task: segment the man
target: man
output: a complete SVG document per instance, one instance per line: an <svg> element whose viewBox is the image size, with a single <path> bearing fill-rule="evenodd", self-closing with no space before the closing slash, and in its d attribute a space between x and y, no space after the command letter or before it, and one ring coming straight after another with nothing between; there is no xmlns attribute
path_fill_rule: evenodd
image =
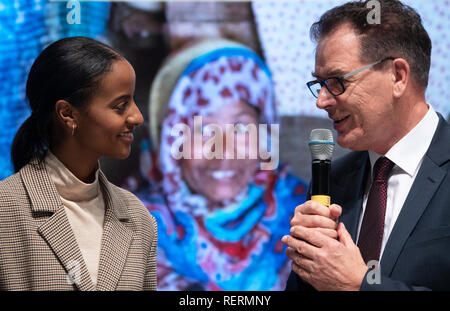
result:
<svg viewBox="0 0 450 311"><path fill-rule="evenodd" d="M395 0L381 0L381 23L370 25L367 20L368 10L365 2L351 2L327 11L311 29L311 34L317 43L314 80L307 84L317 101L317 107L325 110L333 121L340 145L355 151L332 163L331 180L331 199L333 203L329 208L311 200L297 207L291 223L291 235L283 237L282 241L288 246L286 253L292 261L292 272L286 288L290 290L314 288L318 290L387 290L450 289L450 125L424 100L430 65L431 42L418 14L411 8Z"/></svg>

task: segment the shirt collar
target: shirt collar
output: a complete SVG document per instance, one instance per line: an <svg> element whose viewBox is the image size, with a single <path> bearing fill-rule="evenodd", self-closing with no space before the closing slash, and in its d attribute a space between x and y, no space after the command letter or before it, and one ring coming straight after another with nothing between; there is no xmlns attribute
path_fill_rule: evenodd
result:
<svg viewBox="0 0 450 311"><path fill-rule="evenodd" d="M384 155L393 162L397 166L411 176L414 176L419 167L424 156L429 147L439 122L439 117L431 105L428 105L428 111L421 121L408 133L401 139ZM372 170L377 159L382 156L373 151L369 150L369 154Z"/></svg>
<svg viewBox="0 0 450 311"><path fill-rule="evenodd" d="M99 167L95 173L95 180L91 183L85 183L77 178L50 150L48 150L45 158L45 162L50 176L55 185L57 191L61 197L67 200L78 202L91 200L98 196L99 188L98 176L100 168Z"/></svg>

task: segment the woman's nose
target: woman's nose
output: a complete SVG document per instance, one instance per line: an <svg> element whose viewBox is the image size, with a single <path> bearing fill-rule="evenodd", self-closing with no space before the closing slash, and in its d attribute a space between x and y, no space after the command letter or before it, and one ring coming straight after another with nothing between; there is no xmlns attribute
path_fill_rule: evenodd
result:
<svg viewBox="0 0 450 311"><path fill-rule="evenodd" d="M130 114L127 119L127 122L136 126L137 126L143 123L144 119L138 107L135 102L133 102L133 106L131 108Z"/></svg>

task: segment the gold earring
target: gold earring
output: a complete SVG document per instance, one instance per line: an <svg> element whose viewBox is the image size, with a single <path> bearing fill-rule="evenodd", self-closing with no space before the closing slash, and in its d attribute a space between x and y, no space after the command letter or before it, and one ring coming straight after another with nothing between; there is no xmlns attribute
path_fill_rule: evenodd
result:
<svg viewBox="0 0 450 311"><path fill-rule="evenodd" d="M75 125L76 124L72 123L72 137L74 135Z"/></svg>

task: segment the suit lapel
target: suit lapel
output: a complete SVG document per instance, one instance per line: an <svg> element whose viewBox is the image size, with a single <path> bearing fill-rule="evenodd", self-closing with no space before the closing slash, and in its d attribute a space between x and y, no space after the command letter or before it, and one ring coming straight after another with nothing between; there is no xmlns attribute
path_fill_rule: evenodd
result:
<svg viewBox="0 0 450 311"><path fill-rule="evenodd" d="M99 177L102 187L105 203L105 207L106 211L105 215L103 237L102 237L100 258L97 287L97 290L115 290L126 262L133 235L133 230L120 221L126 222L129 218L126 209L126 205L122 199L108 182L105 176L100 172Z"/></svg>
<svg viewBox="0 0 450 311"><path fill-rule="evenodd" d="M63 266L66 271L68 284L74 284L79 290L94 290L94 286L91 279L66 214L62 203L55 187L48 174L44 164L33 160L20 171L21 176L30 198L33 215L37 213L42 213L53 214L49 218L42 223L38 228L39 233L47 243ZM68 278L70 274L72 279Z"/></svg>
<svg viewBox="0 0 450 311"><path fill-rule="evenodd" d="M419 172L411 188L389 238L384 251L380 265L383 275L390 275L397 259L407 239L411 233L435 192L438 188L446 174L447 173L434 163L429 157L425 157Z"/></svg>
<svg viewBox="0 0 450 311"><path fill-rule="evenodd" d="M341 176L337 176L341 182L337 183L334 183L333 196L338 198L337 204L341 205L343 211L339 221L344 223L354 242L356 243L356 239L359 219L361 211L364 193L368 170L370 167L367 152L363 152L356 160L353 164L353 171L352 169L344 180Z"/></svg>
<svg viewBox="0 0 450 311"><path fill-rule="evenodd" d="M383 275L390 275L403 247L424 211L446 175L447 171L440 167L450 159L450 127L439 114L440 121L437 129L429 148L425 156L417 176L411 188L391 233L386 246L380 263L381 269Z"/></svg>

